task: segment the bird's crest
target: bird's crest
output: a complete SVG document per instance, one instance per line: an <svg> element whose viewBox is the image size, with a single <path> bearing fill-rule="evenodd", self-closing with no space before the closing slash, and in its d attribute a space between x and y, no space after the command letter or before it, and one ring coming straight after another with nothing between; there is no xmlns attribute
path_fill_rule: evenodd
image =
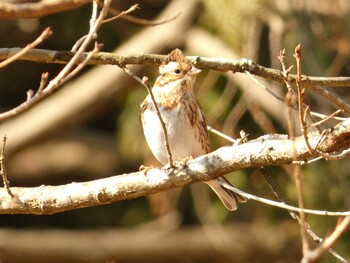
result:
<svg viewBox="0 0 350 263"><path fill-rule="evenodd" d="M165 58L162 63L163 66L168 64L170 62L178 62L185 71L187 71L191 69L192 68L192 64L191 63L183 54L180 49L176 49L172 51L165 57Z"/></svg>

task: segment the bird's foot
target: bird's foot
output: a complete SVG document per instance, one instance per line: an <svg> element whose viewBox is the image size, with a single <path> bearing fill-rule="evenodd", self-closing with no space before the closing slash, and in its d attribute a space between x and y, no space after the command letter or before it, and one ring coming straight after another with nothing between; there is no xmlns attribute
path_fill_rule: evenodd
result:
<svg viewBox="0 0 350 263"><path fill-rule="evenodd" d="M191 156L187 156L189 157L181 158L177 159L175 162L177 166L185 168L186 166L187 168L187 163L188 161L193 159L193 157Z"/></svg>
<svg viewBox="0 0 350 263"><path fill-rule="evenodd" d="M154 169L153 165L149 166L142 165L139 167L139 171L143 172L145 176L146 174L147 176L147 172L152 169Z"/></svg>

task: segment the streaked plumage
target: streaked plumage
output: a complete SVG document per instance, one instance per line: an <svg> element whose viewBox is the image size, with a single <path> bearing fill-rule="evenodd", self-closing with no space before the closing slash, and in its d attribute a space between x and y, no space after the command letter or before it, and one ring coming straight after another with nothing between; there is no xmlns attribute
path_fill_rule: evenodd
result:
<svg viewBox="0 0 350 263"><path fill-rule="evenodd" d="M160 75L157 79L153 87L152 91L158 106L164 122L166 126L171 152L174 160L190 157L194 158L209 152L209 139L204 114L194 94L193 89L196 76L201 71L194 67L181 52L180 50L176 49L169 54L163 62L159 69ZM141 110L140 115L145 137L148 145L153 154L160 163L164 164L168 163L168 158L165 144L163 131L152 101L149 94L141 105ZM236 210L239 202L245 202L245 198L227 190L220 185L220 181L229 183L223 176L218 179L206 182L214 190L226 207L230 210Z"/></svg>

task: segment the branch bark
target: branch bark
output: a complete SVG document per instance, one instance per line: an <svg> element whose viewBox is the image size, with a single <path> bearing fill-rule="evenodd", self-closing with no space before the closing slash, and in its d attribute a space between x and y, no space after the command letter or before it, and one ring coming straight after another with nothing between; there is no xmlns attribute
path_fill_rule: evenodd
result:
<svg viewBox="0 0 350 263"><path fill-rule="evenodd" d="M308 149L303 136L292 139L279 135L267 135L240 145L223 147L211 153L187 162L185 166L178 166L174 169L164 166L150 170L145 174L141 172L120 175L94 181L57 186L43 186L31 188L22 188L14 187L10 189L15 196L11 198L5 189L0 189L0 214L51 214L81 208L111 203L117 201L136 198L154 193L188 185L196 182L210 180L230 172L246 168L287 164L296 161L304 161L314 156ZM328 153L348 149L350 145L350 118L333 128L327 135L321 135L311 132L308 137L310 145L322 152Z"/></svg>
<svg viewBox="0 0 350 263"><path fill-rule="evenodd" d="M264 78L270 80L276 81L280 83L284 83L286 79L282 76L283 72L280 70L270 68L262 66L251 60L245 58L238 60L223 58L214 58L194 56L189 56L187 57L198 69L207 69L225 72L230 71L234 73L238 72L243 73L247 71L253 74ZM112 53L100 52L93 55L87 64L90 65L133 65L156 66L158 67L166 55L139 53L123 54L123 55ZM39 49L32 49L22 56L19 60L26 60L40 63L61 64L67 64L76 53L69 51L59 51ZM301 81L305 86L334 87L339 87L350 86L350 77L320 77L301 75ZM5 60L21 50L21 48L0 48L0 60ZM286 81L295 82L297 78L297 74L289 74ZM76 64L77 64L87 58L88 53L83 53Z"/></svg>

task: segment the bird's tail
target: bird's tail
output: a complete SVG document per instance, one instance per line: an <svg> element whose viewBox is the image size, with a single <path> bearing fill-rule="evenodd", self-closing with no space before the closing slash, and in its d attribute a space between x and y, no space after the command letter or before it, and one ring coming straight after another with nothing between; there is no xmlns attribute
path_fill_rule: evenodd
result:
<svg viewBox="0 0 350 263"><path fill-rule="evenodd" d="M227 209L231 211L235 211L238 207L238 203L243 203L247 201L248 200L244 197L231 191L230 191L222 186L222 184L227 184L233 187L231 183L224 177L219 177L217 179L205 182L206 183L210 186L220 199Z"/></svg>

